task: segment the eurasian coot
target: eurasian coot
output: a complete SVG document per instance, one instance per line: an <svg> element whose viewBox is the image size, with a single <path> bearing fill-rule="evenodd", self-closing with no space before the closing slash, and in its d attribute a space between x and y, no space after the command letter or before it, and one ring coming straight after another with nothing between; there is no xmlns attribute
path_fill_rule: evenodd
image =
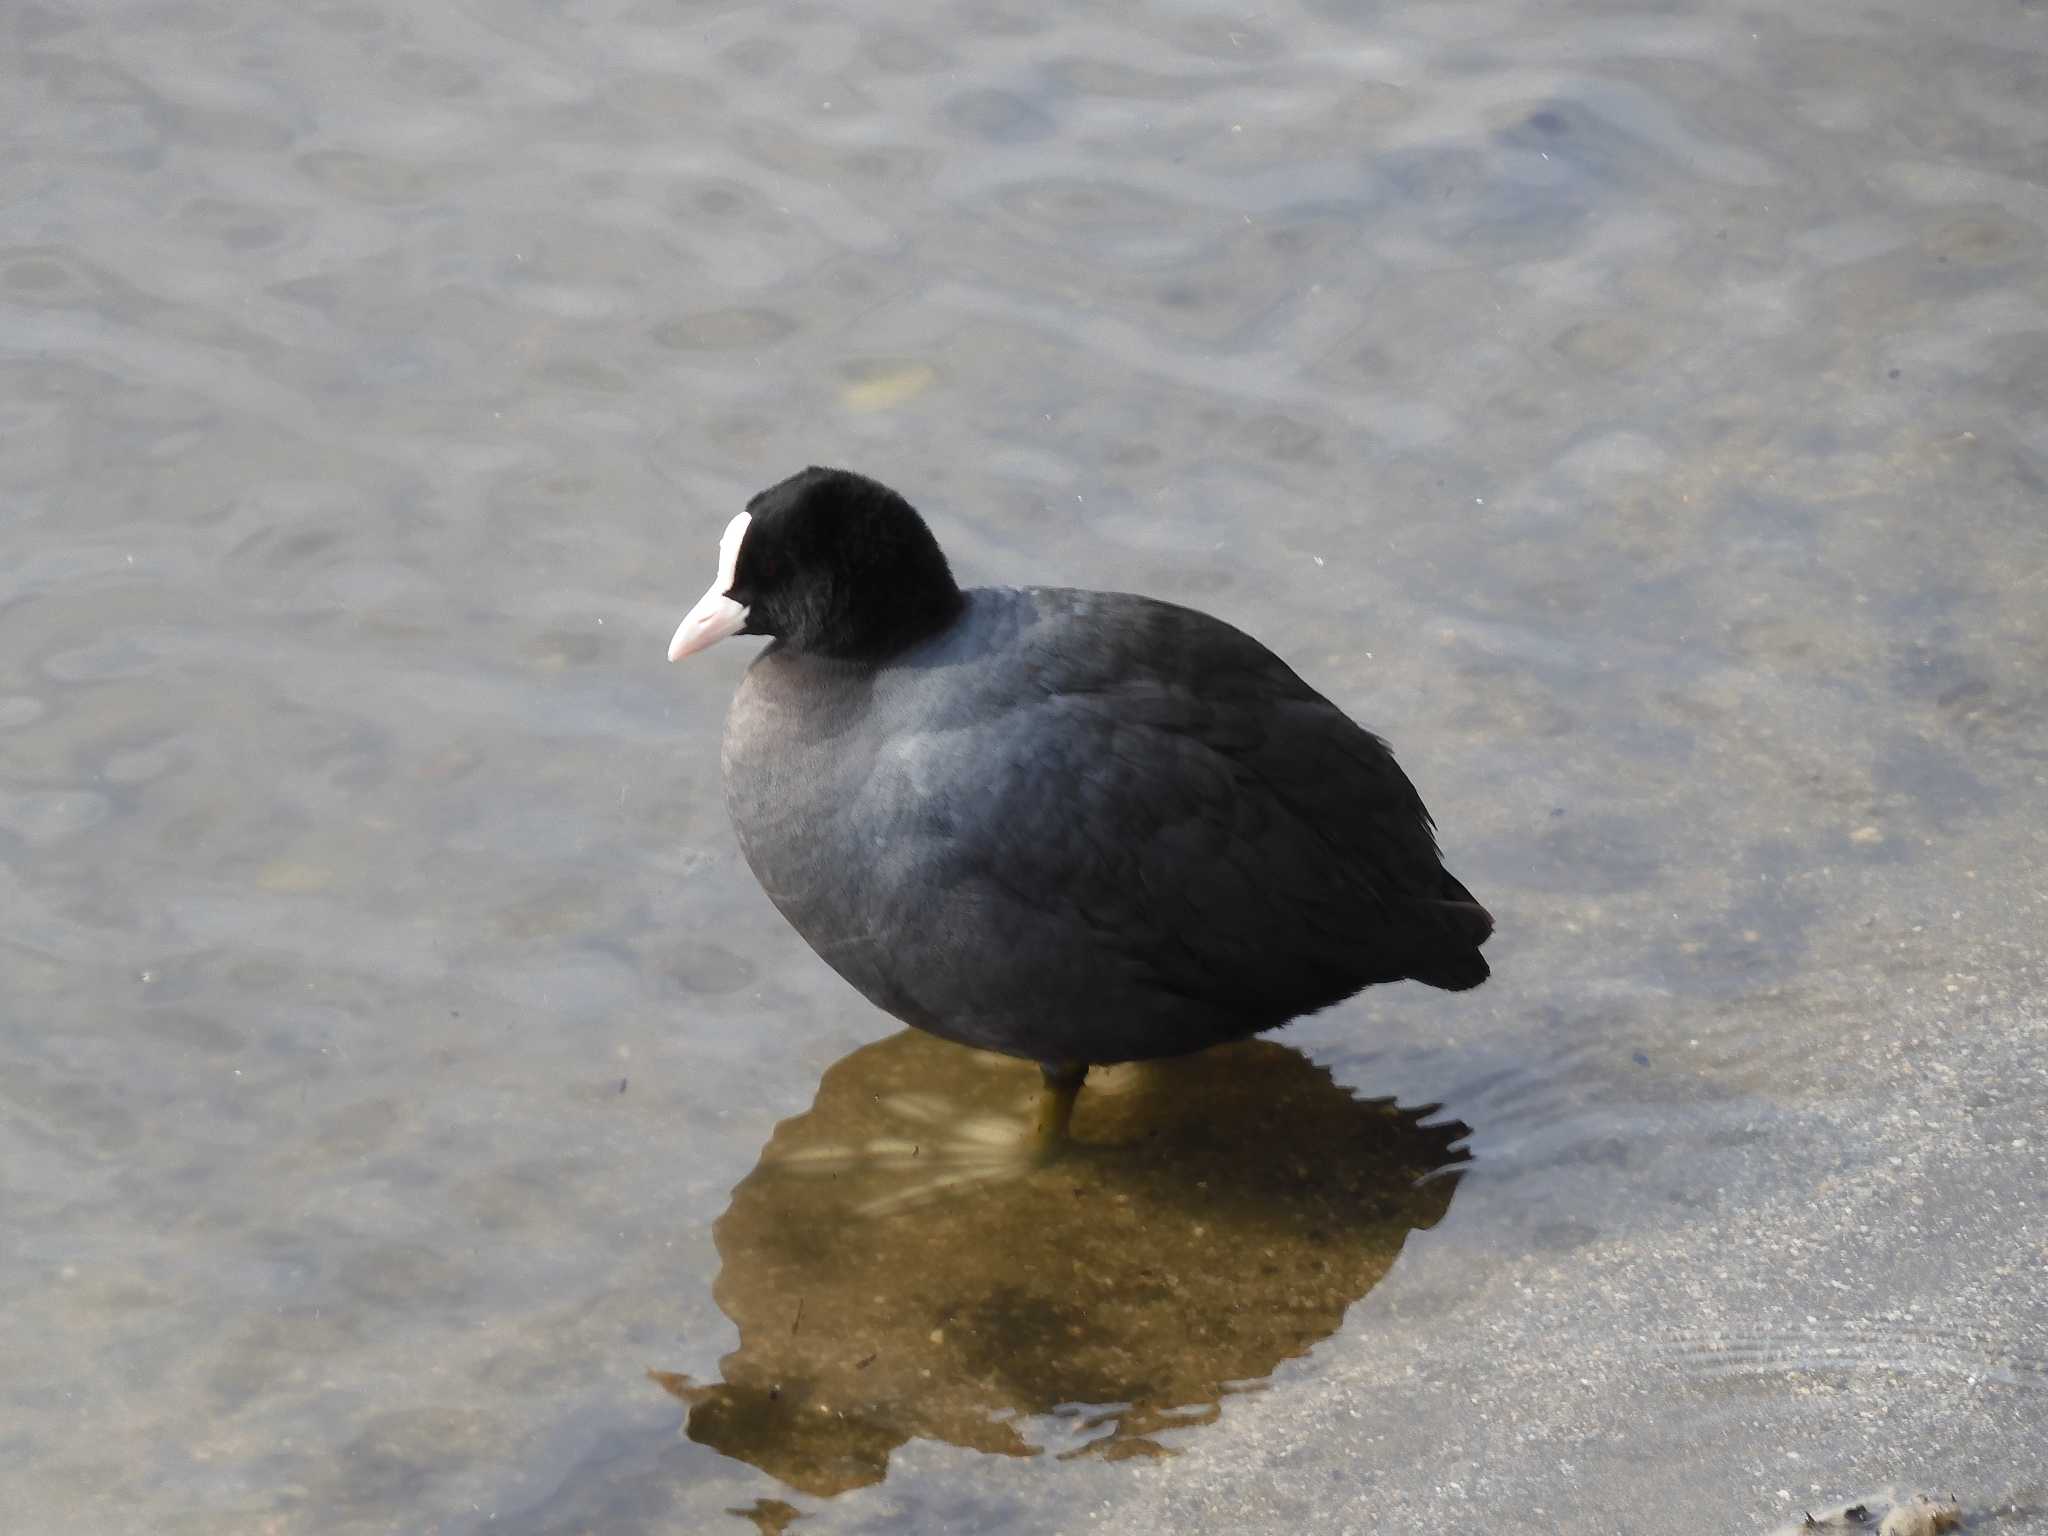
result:
<svg viewBox="0 0 2048 1536"><path fill-rule="evenodd" d="M771 900L821 957L877 1006L905 1022L955 1042L1039 1061L1049 1087L1040 1131L1058 1139L1088 1065L1181 1054L1276 1027L1376 983L1410 979L1457 991L1483 982L1492 917L1442 865L1429 813L1383 741L1350 720L1257 641L1213 616L1140 596L1070 589L959 588L927 524L897 492L852 472L812 467L755 496L724 531L716 581L678 628L668 654L675 661L737 633L773 637L749 667L727 717L722 754L726 802L745 857Z"/></svg>

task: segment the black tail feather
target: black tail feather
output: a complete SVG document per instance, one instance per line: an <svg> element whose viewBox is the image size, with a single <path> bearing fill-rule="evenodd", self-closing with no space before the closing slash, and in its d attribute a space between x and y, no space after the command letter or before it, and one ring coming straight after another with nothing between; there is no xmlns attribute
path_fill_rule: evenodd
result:
<svg viewBox="0 0 2048 1536"><path fill-rule="evenodd" d="M1431 986L1450 991L1468 990L1486 981L1490 974L1490 967L1477 948L1420 957L1408 972L1410 978Z"/></svg>
<svg viewBox="0 0 2048 1536"><path fill-rule="evenodd" d="M1489 978L1490 968L1478 948L1491 935L1494 925L1492 915L1472 897L1468 889L1446 870L1443 876L1443 898L1423 904L1435 921L1445 930L1442 944L1424 949L1409 967L1408 977L1445 990L1460 991L1476 987Z"/></svg>

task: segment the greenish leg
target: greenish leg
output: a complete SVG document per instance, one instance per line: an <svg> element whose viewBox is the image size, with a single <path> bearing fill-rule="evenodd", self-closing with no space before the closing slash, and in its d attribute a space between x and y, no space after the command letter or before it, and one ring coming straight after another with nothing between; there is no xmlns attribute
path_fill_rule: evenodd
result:
<svg viewBox="0 0 2048 1536"><path fill-rule="evenodd" d="M1040 1158L1048 1158L1056 1154L1066 1143L1076 1100L1088 1070L1086 1063L1041 1063L1043 1083L1033 1135L1034 1150Z"/></svg>

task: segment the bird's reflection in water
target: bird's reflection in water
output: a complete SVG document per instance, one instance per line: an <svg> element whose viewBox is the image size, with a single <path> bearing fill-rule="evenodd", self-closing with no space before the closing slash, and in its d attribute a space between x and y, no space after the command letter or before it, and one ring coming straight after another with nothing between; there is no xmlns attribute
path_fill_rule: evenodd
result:
<svg viewBox="0 0 2048 1536"><path fill-rule="evenodd" d="M689 1403L688 1436L821 1497L883 1480L892 1450L917 1436L1004 1455L1031 1455L1065 1440L1065 1454L1158 1454L1157 1431L1215 1420L1223 1395L1248 1389L1337 1329L1347 1308L1385 1274L1411 1230L1433 1226L1449 1206L1467 1127L1381 1101L1359 1101L1296 1050L1262 1040L1177 1060L1093 1071L1073 1123L1074 1144L1049 1165L1032 1161L1027 1131L1040 1080L1037 1067L904 1032L849 1055L825 1074L812 1109L782 1124L714 1229L723 1262L714 1295L742 1336L714 1385L659 1371L654 1379Z"/></svg>

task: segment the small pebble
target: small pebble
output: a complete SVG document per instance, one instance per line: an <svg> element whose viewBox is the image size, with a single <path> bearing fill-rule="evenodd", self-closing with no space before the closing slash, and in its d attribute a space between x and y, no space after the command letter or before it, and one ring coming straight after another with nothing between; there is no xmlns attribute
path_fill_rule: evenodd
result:
<svg viewBox="0 0 2048 1536"><path fill-rule="evenodd" d="M1959 1528L1961 1523L1961 1510L1954 1505L1934 1502L1923 1495L1915 1495L1898 1504L1888 1513L1879 1529L1879 1536L1934 1536Z"/></svg>
<svg viewBox="0 0 2048 1536"><path fill-rule="evenodd" d="M1802 1520L1780 1530L1779 1536L1810 1536L1814 1533L1836 1533L1843 1536L1930 1536L1962 1529L1962 1512L1955 1504L1936 1501L1921 1493L1898 1498L1887 1493L1820 1512L1805 1511Z"/></svg>

